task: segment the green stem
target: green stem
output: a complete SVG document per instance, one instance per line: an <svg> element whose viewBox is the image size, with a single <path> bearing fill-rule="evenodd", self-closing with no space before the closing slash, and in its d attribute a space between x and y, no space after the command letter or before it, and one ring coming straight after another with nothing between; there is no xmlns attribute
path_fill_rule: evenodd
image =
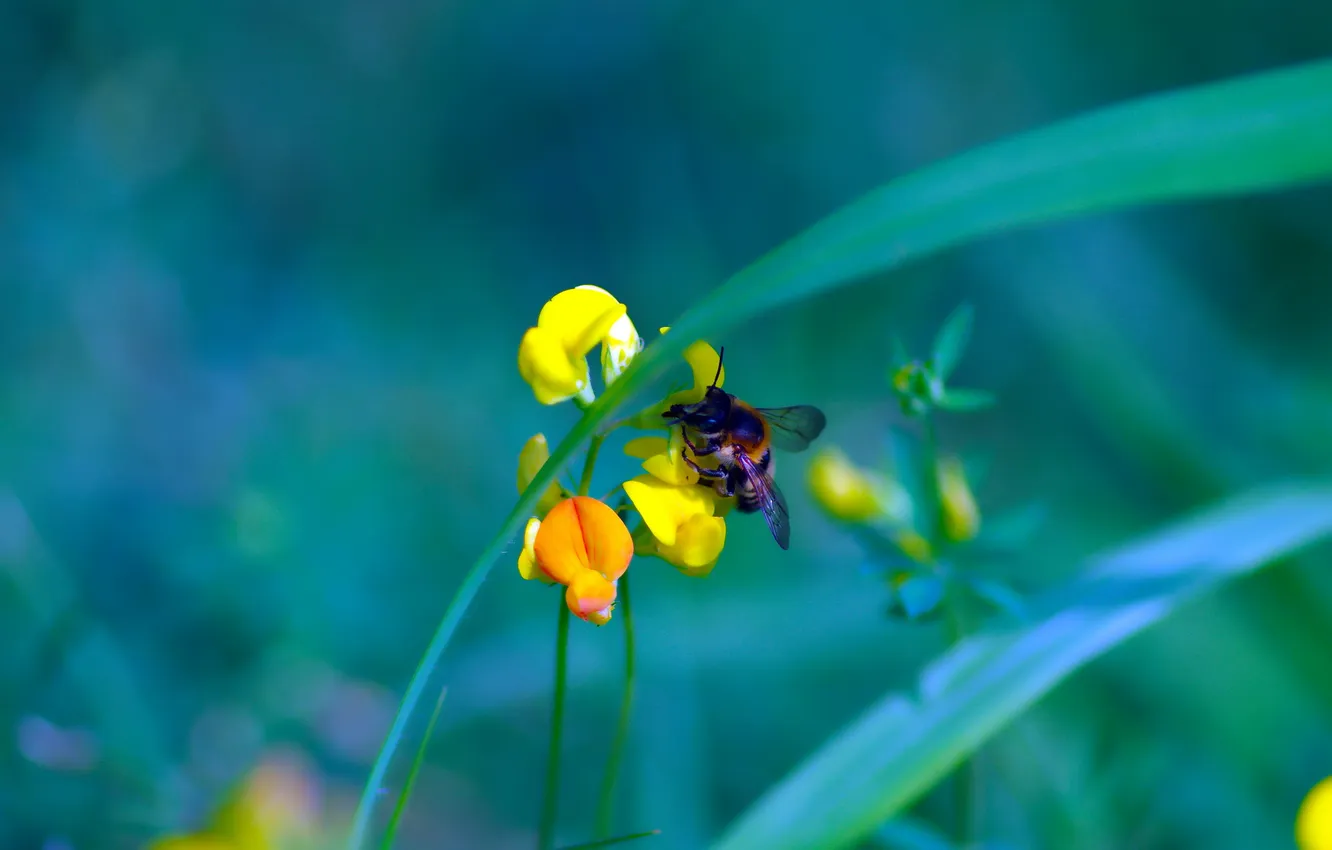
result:
<svg viewBox="0 0 1332 850"><path fill-rule="evenodd" d="M557 633L554 694L552 707L547 766L542 813L539 831L538 850L550 850L554 845L554 835L558 805L560 750L567 675L567 653L570 613L563 594L560 594Z"/></svg>
<svg viewBox="0 0 1332 850"><path fill-rule="evenodd" d="M938 470L938 443L935 423L932 413L928 411L922 415L922 456L924 495L926 514L923 518L922 534L930 542L932 550L936 550L941 538L942 512L941 493Z"/></svg>
<svg viewBox="0 0 1332 850"><path fill-rule="evenodd" d="M596 460L602 444L606 438L606 434L593 434L590 440L587 454L577 494L585 497L589 492Z"/></svg>
<svg viewBox="0 0 1332 850"><path fill-rule="evenodd" d="M618 774L628 736L635 680L635 641L630 598L628 577L627 573L619 580L618 592L621 599L620 614L625 626L625 682L616 731L607 763L603 780L597 814L595 835L599 839L607 837L612 826L614 793Z"/></svg>
<svg viewBox="0 0 1332 850"><path fill-rule="evenodd" d="M943 511L939 472L938 438L934 418L930 410L922 415L922 458L927 516L923 517L925 535L930 542L932 551L937 554L943 541L942 525ZM954 833L958 846L966 847L971 840L978 783L977 762L975 756L958 767L951 778L954 800ZM950 647L958 644L966 637L967 629L960 596L951 579L946 574L944 579L947 583L943 604Z"/></svg>

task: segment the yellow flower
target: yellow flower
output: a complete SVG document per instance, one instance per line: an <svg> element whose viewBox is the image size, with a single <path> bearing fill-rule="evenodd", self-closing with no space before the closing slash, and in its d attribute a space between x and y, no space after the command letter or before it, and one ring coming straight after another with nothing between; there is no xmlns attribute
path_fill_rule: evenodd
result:
<svg viewBox="0 0 1332 850"><path fill-rule="evenodd" d="M541 524L540 518L532 517L527 523L524 534L524 545L518 557L518 569L521 576L524 580L537 580L546 584L553 584L554 580L537 566L535 551L535 540Z"/></svg>
<svg viewBox="0 0 1332 850"><path fill-rule="evenodd" d="M712 571L725 545L726 533L726 522L721 516L692 515L675 530L675 544L667 545L658 540L656 550L658 555L675 566L686 576L705 576Z"/></svg>
<svg viewBox="0 0 1332 850"><path fill-rule="evenodd" d="M1314 786L1302 802L1295 819L1295 837L1300 850L1332 850L1332 777L1328 777Z"/></svg>
<svg viewBox="0 0 1332 850"><path fill-rule="evenodd" d="M576 398L586 405L596 398L590 382L586 356L599 342L602 346L603 379L609 384L628 366L643 344L627 315L627 308L604 290L591 286L581 286L558 294L545 304L539 315L537 325L528 330L521 341L518 360L520 374L532 387L538 402L549 405Z"/></svg>
<svg viewBox="0 0 1332 850"><path fill-rule="evenodd" d="M940 460L938 476L940 493L942 530L946 538L955 542L964 542L973 538L978 533L981 519L977 505L968 483L960 460L951 457Z"/></svg>
<svg viewBox="0 0 1332 850"><path fill-rule="evenodd" d="M547 441L543 434L539 433L529 439L520 452L517 471L517 489L520 494L526 489L549 458L550 454ZM537 516L543 516L560 500L562 493L558 483L552 482L542 494L537 502L536 509Z"/></svg>
<svg viewBox="0 0 1332 850"><path fill-rule="evenodd" d="M684 574L697 576L706 575L712 570L725 544L726 531L724 518L718 515L718 498L711 489L699 486L696 473L689 469L696 483L684 483L675 477L673 466L665 462L651 463L658 455L644 462L663 470L664 476L642 475L624 483L623 488L654 539L644 548L643 553L657 555L678 568Z"/></svg>
<svg viewBox="0 0 1332 850"><path fill-rule="evenodd" d="M316 836L320 794L316 778L299 762L287 758L271 757L261 762L231 793L225 802L215 811L204 830L196 833L164 837L150 844L148 850L281 850L310 844Z"/></svg>
<svg viewBox="0 0 1332 850"><path fill-rule="evenodd" d="M619 515L604 503L586 496L577 496L558 503L537 526L531 546L531 557L540 572L567 588L566 602L574 615L599 625L609 621L615 598L615 583L626 571L634 554L633 540ZM520 573L525 569L520 555Z"/></svg>
<svg viewBox="0 0 1332 850"><path fill-rule="evenodd" d="M808 482L815 500L833 518L852 523L863 523L882 518L897 522L910 520L910 500L900 484L877 473L856 467L838 448L828 448L818 452L808 467Z"/></svg>
<svg viewBox="0 0 1332 850"><path fill-rule="evenodd" d="M315 833L319 803L318 788L313 776L298 763L290 760L270 758L254 769L232 796L214 815L209 824L211 833L228 838L238 850L283 850L302 840L309 840Z"/></svg>

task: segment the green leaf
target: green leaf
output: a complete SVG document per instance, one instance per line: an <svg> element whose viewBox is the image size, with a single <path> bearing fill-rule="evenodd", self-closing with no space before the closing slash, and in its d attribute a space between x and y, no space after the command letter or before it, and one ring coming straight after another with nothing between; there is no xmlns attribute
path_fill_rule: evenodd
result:
<svg viewBox="0 0 1332 850"><path fill-rule="evenodd" d="M1289 487L1236 500L1091 562L1085 579L1052 594L1052 603L1034 607L1050 613L1030 626L983 633L963 641L924 671L915 697L892 692L838 734L743 814L715 847L719 850L852 847L915 800L1002 728L1078 668L1165 617L1201 593L1332 533L1332 488ZM1088 595L1087 588L1106 591Z"/></svg>
<svg viewBox="0 0 1332 850"><path fill-rule="evenodd" d="M946 381L958 364L969 341L973 323L974 312L970 305L964 304L954 310L947 319L936 336L932 347L931 364L934 372L942 381Z"/></svg>
<svg viewBox="0 0 1332 850"><path fill-rule="evenodd" d="M424 763L427 749L448 690L442 688L415 756L410 770L398 799L381 843L381 850L390 850L419 772Z"/></svg>
<svg viewBox="0 0 1332 850"><path fill-rule="evenodd" d="M948 388L935 402L939 408L954 412L969 412L983 409L992 406L995 402L994 395L984 390Z"/></svg>
<svg viewBox="0 0 1332 850"><path fill-rule="evenodd" d="M393 757L454 632L490 570L529 515L540 494L564 471L574 454L610 416L676 362L689 344L759 315L973 239L1026 225L1140 204L1203 198L1291 186L1332 175L1332 61L1322 61L1128 102L977 149L893 181L839 210L731 277L673 323L671 332L654 340L584 414L518 500L462 580L406 690L398 712L364 787L349 837L350 848L364 847L373 809Z"/></svg>
<svg viewBox="0 0 1332 850"><path fill-rule="evenodd" d="M896 589L903 610L909 619L915 619L933 611L944 598L944 580L936 575L920 575L909 578Z"/></svg>

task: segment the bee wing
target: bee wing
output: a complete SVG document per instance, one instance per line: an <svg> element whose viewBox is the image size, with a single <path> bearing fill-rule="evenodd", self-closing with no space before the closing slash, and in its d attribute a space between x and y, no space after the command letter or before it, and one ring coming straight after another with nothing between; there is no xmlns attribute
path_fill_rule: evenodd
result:
<svg viewBox="0 0 1332 850"><path fill-rule="evenodd" d="M768 473L760 469L750 457L742 452L737 452L736 457L749 483L754 487L756 498L773 537L782 549L788 549L790 537L789 514L783 495L773 479Z"/></svg>
<svg viewBox="0 0 1332 850"><path fill-rule="evenodd" d="M785 451L798 452L804 450L816 438L821 434L826 424L826 418L822 411L815 407L806 405L778 408L759 408L758 412L769 422L772 441L776 447Z"/></svg>

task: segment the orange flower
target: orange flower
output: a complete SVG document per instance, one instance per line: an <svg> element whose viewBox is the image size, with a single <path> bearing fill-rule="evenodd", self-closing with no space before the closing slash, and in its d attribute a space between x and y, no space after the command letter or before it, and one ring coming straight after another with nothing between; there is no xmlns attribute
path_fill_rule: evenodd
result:
<svg viewBox="0 0 1332 850"><path fill-rule="evenodd" d="M554 581L567 587L566 602L573 614L601 626L610 619L616 595L615 583L626 571L633 556L634 546L630 533L619 515L604 503L586 496L576 496L556 504L540 524L533 543L533 558L539 570Z"/></svg>

